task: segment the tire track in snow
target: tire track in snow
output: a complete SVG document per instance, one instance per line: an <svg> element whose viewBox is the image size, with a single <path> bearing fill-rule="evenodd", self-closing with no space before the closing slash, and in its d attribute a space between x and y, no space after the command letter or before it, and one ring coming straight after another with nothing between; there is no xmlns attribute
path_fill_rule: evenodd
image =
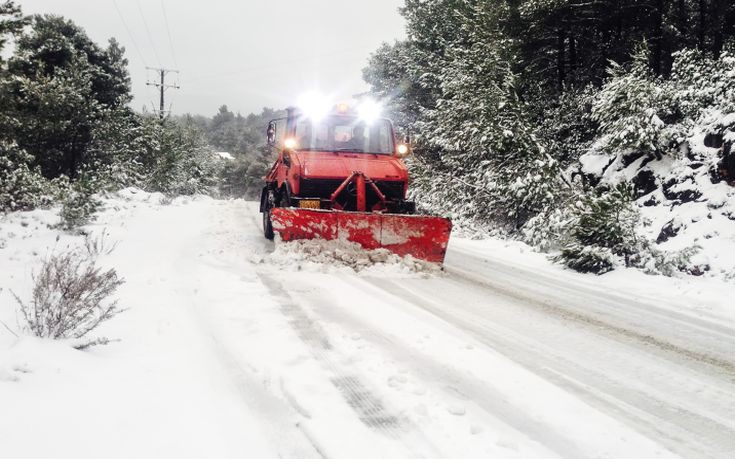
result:
<svg viewBox="0 0 735 459"><path fill-rule="evenodd" d="M370 428L383 433L394 439L399 439L409 427L404 419L389 413L380 399L376 396L362 383L360 378L351 374L345 374L334 362L328 352L333 349L326 334L319 324L313 321L297 303L292 300L286 291L276 279L260 271L258 275L262 282L280 304L280 308L301 340L308 345L312 353L333 375L330 380L349 406L356 412L361 422ZM251 222L254 227L260 230L260 222L253 212Z"/></svg>
<svg viewBox="0 0 735 459"><path fill-rule="evenodd" d="M593 405L597 406L635 428L648 437L660 441L679 454L685 450L687 456L721 458L729 457L735 449L735 430L730 426L734 420L720 421L669 402L663 395L644 392L620 381L613 380L593 368L581 366L565 355L539 341L542 337L532 337L524 335L516 328L509 328L487 309L487 318L468 308L442 305L439 298L428 298L424 294L383 279L379 281L366 279L377 289L424 310L453 326L468 332L482 342L547 380L579 396ZM732 381L723 381L727 386L732 386ZM724 389L719 396L726 397ZM517 304L520 309L528 306ZM617 378L630 377L624 374ZM716 392L716 388L707 388Z"/></svg>
<svg viewBox="0 0 735 459"><path fill-rule="evenodd" d="M223 333L222 324L218 325L219 315L207 313L197 303L217 302L217 298L184 303L189 313L196 318L194 322L210 345L214 356L225 369L244 405L258 414L259 422L269 427L263 431L275 448L278 457L309 458L326 456L294 417L291 403L285 403L272 393L271 386L273 382L268 375L259 374L258 369L244 361L236 345L228 340L228 335ZM220 252L223 247L230 251L236 250L241 237L237 225L239 221L236 216L230 216L228 220L220 220L213 226L206 229L207 246L189 245L177 252L177 261L173 263L179 278L188 280L182 283L193 289L193 297L206 298L211 285L201 282L201 278L211 278L207 275L202 276L202 271L212 270L222 274L216 277L227 278L230 273L243 271L236 265L241 260L210 255ZM191 259L197 259L199 267L196 271L189 269ZM210 218L214 223L220 215L213 213ZM233 289L239 288L234 284ZM243 210L237 207L238 212Z"/></svg>
<svg viewBox="0 0 735 459"><path fill-rule="evenodd" d="M400 441L404 433L408 431L410 427L407 420L390 413L381 400L364 384L359 376L345 372L334 360L331 354L333 348L325 332L320 325L309 317L304 309L294 302L278 281L261 271L258 275L263 283L269 290L273 298L279 302L282 311L301 340L308 345L312 354L331 374L330 380L346 402L355 412L362 423L368 427L389 437Z"/></svg>
<svg viewBox="0 0 735 459"><path fill-rule="evenodd" d="M693 361L709 365L729 378L735 377L735 362L732 358L735 347L735 329L712 319L706 320L674 310L662 308L649 302L626 297L623 292L603 292L581 284L572 284L562 279L552 278L545 274L481 258L467 250L454 249L455 256L449 257L445 269L448 273L471 284L479 285L505 296L514 298L527 307L537 308L554 315L586 325L603 329L612 335L616 335L686 357ZM647 326L656 322L666 323L668 327L659 327L657 333L666 332L666 336L653 336ZM696 335L698 343L685 338ZM456 254L461 254L462 267L456 258ZM715 352L716 349L729 349L723 352ZM483 272L483 277L472 271Z"/></svg>
<svg viewBox="0 0 735 459"><path fill-rule="evenodd" d="M570 310L549 301L540 301L530 295L525 295L497 285L480 282L484 286L502 295L511 297L522 302L528 307L536 307L552 315L602 330L612 336L624 337L628 340L635 341L645 345L652 346L669 353L677 354L694 362L707 364L727 377L735 378L735 362L723 359L704 352L694 351L657 337L649 333L644 333L622 326L612 324L607 321L598 319L589 315ZM473 283L478 283L474 275L463 270L450 268L449 273ZM715 330L709 330L710 333L715 333Z"/></svg>
<svg viewBox="0 0 735 459"><path fill-rule="evenodd" d="M453 398L458 396L465 401L475 404L487 413L561 457L583 459L587 457L574 442L508 403L507 397L490 387L481 380L470 377L452 366L452 362L442 363L435 358L400 343L381 330L371 326L353 315L336 303L332 304L323 298L316 297L310 299L318 313L328 320L344 328L358 333L361 337L380 350L382 355L388 355L420 378L422 382ZM366 288L375 288L387 280L366 278L344 277L344 281L355 286L357 290L366 293ZM396 305L401 300L390 302Z"/></svg>

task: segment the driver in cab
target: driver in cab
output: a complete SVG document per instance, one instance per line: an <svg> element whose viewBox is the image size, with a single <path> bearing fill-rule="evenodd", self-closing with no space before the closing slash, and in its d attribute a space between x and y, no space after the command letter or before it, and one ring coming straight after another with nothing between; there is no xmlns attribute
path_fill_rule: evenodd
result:
<svg viewBox="0 0 735 459"><path fill-rule="evenodd" d="M366 151L367 138L365 135L365 124L357 124L353 129L352 137L346 144L346 148L357 151Z"/></svg>

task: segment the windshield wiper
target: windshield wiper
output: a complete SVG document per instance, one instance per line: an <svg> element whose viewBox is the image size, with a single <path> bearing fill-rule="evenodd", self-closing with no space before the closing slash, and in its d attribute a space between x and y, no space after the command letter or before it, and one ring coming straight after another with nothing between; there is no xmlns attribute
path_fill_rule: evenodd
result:
<svg viewBox="0 0 735 459"><path fill-rule="evenodd" d="M365 152L364 149L352 148L340 148L332 151L341 152L358 152L363 153Z"/></svg>

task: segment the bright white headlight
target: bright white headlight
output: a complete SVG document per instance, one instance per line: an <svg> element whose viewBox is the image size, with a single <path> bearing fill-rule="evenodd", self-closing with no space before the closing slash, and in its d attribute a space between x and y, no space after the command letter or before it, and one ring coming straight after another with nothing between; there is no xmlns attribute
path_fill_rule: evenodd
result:
<svg viewBox="0 0 735 459"><path fill-rule="evenodd" d="M297 104L305 116L313 120L319 120L325 117L329 113L332 104L327 97L316 92L309 92L300 97Z"/></svg>
<svg viewBox="0 0 735 459"><path fill-rule="evenodd" d="M286 138L284 141L284 147L288 149L295 149L298 145L298 143L296 139L292 138Z"/></svg>
<svg viewBox="0 0 735 459"><path fill-rule="evenodd" d="M367 100L358 105L358 111L360 119L368 123L371 123L376 120L381 116L383 109L381 104L373 100Z"/></svg>

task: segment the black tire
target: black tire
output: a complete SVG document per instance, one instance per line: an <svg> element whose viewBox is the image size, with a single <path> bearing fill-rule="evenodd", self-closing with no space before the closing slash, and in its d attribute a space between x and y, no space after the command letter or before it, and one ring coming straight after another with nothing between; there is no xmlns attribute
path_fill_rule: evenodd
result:
<svg viewBox="0 0 735 459"><path fill-rule="evenodd" d="M266 198L264 205L264 209L262 213L263 223L263 229L264 237L269 240L274 240L274 232L272 224L271 215L271 210L274 206L274 201L272 192L269 191Z"/></svg>
<svg viewBox="0 0 735 459"><path fill-rule="evenodd" d="M280 194L280 199L278 203L278 207L291 207L291 194L289 189L288 186L285 186Z"/></svg>

